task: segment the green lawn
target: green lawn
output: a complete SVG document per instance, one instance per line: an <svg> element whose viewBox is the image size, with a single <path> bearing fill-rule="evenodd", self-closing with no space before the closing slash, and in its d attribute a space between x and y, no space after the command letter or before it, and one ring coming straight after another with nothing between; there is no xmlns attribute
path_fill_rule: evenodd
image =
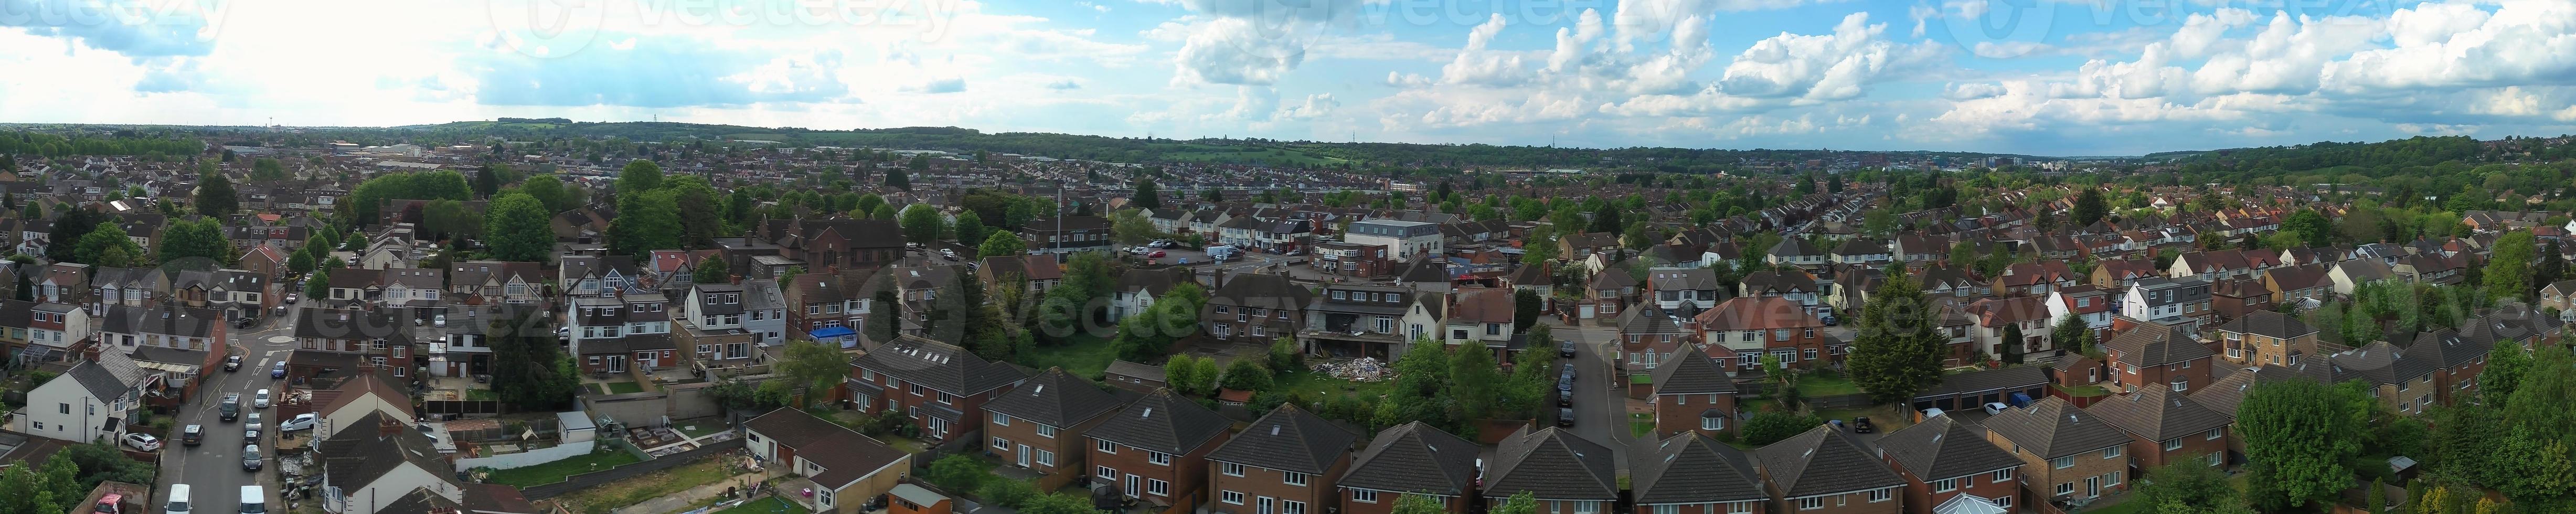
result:
<svg viewBox="0 0 2576 514"><path fill-rule="evenodd" d="M495 391L488 389L467 389L465 396L467 400L474 401L498 401L499 399Z"/></svg>
<svg viewBox="0 0 2576 514"><path fill-rule="evenodd" d="M678 431L691 438L701 437L731 429L718 419L706 418L701 419L674 423Z"/></svg>
<svg viewBox="0 0 2576 514"><path fill-rule="evenodd" d="M2108 395L2109 391L2105 387L2097 385L2084 385L2082 386L2053 386L2058 389L2065 392L2070 396L2075 397L2096 397Z"/></svg>
<svg viewBox="0 0 2576 514"><path fill-rule="evenodd" d="M799 505L774 497L767 497L730 508L714 512L713 514L807 514L811 512Z"/></svg>
<svg viewBox="0 0 2576 514"><path fill-rule="evenodd" d="M1654 431L1655 427L1653 418L1651 414L1637 413L1630 413L1630 424L1632 431L1632 437L1640 437L1638 438L1650 437Z"/></svg>
<svg viewBox="0 0 2576 514"><path fill-rule="evenodd" d="M1807 397L1834 396L1863 393L1863 391L1847 377L1825 377L1815 373L1800 374L1798 388L1801 395Z"/></svg>
<svg viewBox="0 0 2576 514"><path fill-rule="evenodd" d="M670 469L610 483L599 487L584 489L562 497L565 503L573 507L574 512L586 514L607 514L615 509L632 505L656 498L681 493L698 486L719 483L733 476L733 472L723 458L704 458Z"/></svg>
<svg viewBox="0 0 2576 514"><path fill-rule="evenodd" d="M2129 498L2119 503L2098 508L2087 507L2081 510L2079 514L2137 514L2146 512L2146 502L2138 501L2134 498Z"/></svg>
<svg viewBox="0 0 2576 514"><path fill-rule="evenodd" d="M1302 394L1310 398L1324 398L1334 395L1352 394L1364 399L1372 399L1386 395L1392 388L1392 381L1370 382L1357 382L1345 380L1309 370L1293 370L1279 375L1274 388L1282 393Z"/></svg>
<svg viewBox="0 0 2576 514"><path fill-rule="evenodd" d="M487 481L493 483L525 487L560 482L570 475L608 469L620 465L642 461L637 456L625 451L607 449L603 445L602 450L586 455L533 466L492 471Z"/></svg>
<svg viewBox="0 0 2576 514"><path fill-rule="evenodd" d="M605 384L609 394L623 394L644 392L644 388L642 384L632 381L626 381L624 382L613 382Z"/></svg>
<svg viewBox="0 0 2576 514"><path fill-rule="evenodd" d="M1074 375L1096 380L1104 377L1106 368L1115 358L1115 352L1109 340L1086 334L1078 334L1065 344L1039 345L1023 358L1024 363L1035 369L1042 370L1052 367L1061 367Z"/></svg>

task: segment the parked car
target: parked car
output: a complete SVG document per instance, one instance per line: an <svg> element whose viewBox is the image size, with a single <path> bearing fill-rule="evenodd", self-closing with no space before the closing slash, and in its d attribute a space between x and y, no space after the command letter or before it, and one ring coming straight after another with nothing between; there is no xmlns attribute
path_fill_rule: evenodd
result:
<svg viewBox="0 0 2576 514"><path fill-rule="evenodd" d="M1577 377L1577 372L1575 366L1571 363L1561 364L1561 376L1568 378Z"/></svg>
<svg viewBox="0 0 2576 514"><path fill-rule="evenodd" d="M1983 405L1985 412L1989 415L1995 415L2011 408L2008 404L1997 402L1990 402Z"/></svg>
<svg viewBox="0 0 2576 514"><path fill-rule="evenodd" d="M1574 381L1572 377L1561 377L1557 387L1561 395L1570 395L1573 389Z"/></svg>
<svg viewBox="0 0 2576 514"><path fill-rule="evenodd" d="M1169 240L1152 240L1147 246L1151 248L1167 248L1172 246L1173 242Z"/></svg>
<svg viewBox="0 0 2576 514"><path fill-rule="evenodd" d="M229 422L238 420L241 413L241 395L237 393L227 393L219 405L220 421Z"/></svg>
<svg viewBox="0 0 2576 514"><path fill-rule="evenodd" d="M952 249L947 249L943 248L939 252L943 258L950 260L957 260L959 257L957 253Z"/></svg>
<svg viewBox="0 0 2576 514"><path fill-rule="evenodd" d="M184 427L182 433L183 439L183 444L189 446L196 446L202 443L204 430L202 425L192 424Z"/></svg>
<svg viewBox="0 0 2576 514"><path fill-rule="evenodd" d="M259 409L265 409L272 406L272 392L268 389L258 389L253 396L253 407Z"/></svg>
<svg viewBox="0 0 2576 514"><path fill-rule="evenodd" d="M236 328L244 329L248 329L255 326L258 318L253 316L239 319L235 324Z"/></svg>
<svg viewBox="0 0 2576 514"><path fill-rule="evenodd" d="M1852 429L1854 433L1865 434L1874 433L1875 427L1869 417L1864 416L1854 418L1851 424Z"/></svg>
<svg viewBox="0 0 2576 514"><path fill-rule="evenodd" d="M287 293L284 298L283 301L288 304L293 304L298 302L299 298L299 293Z"/></svg>
<svg viewBox="0 0 2576 514"><path fill-rule="evenodd" d="M271 379L281 379L285 377L287 371L285 362L281 361L273 364L271 371Z"/></svg>
<svg viewBox="0 0 2576 514"><path fill-rule="evenodd" d="M1163 258L1167 256L1166 252L1159 250L1154 250L1147 254L1146 257L1151 258Z"/></svg>
<svg viewBox="0 0 2576 514"><path fill-rule="evenodd" d="M92 514L123 514L122 505L124 501L123 495L110 493L102 496L94 507Z"/></svg>
<svg viewBox="0 0 2576 514"><path fill-rule="evenodd" d="M122 442L127 446L140 451L151 452L159 450L163 443L157 438L151 435L142 433L128 433L122 438Z"/></svg>
<svg viewBox="0 0 2576 514"><path fill-rule="evenodd" d="M247 413L244 423L245 430L249 432L248 438L255 440L260 432L265 428L264 425L262 415L256 412Z"/></svg>
<svg viewBox="0 0 2576 514"><path fill-rule="evenodd" d="M1575 425L1575 415L1574 410L1568 407L1558 409L1558 415L1555 424L1561 427L1571 427Z"/></svg>
<svg viewBox="0 0 2576 514"><path fill-rule="evenodd" d="M260 453L260 448L255 444L247 444L243 452L243 469L247 471L257 471L263 468L264 459Z"/></svg>
<svg viewBox="0 0 2576 514"><path fill-rule="evenodd" d="M228 372L232 372L237 371L243 364L245 357L237 355L227 357L223 369Z"/></svg>
<svg viewBox="0 0 2576 514"><path fill-rule="evenodd" d="M433 313L432 325L435 327L444 327L447 321L444 312Z"/></svg>
<svg viewBox="0 0 2576 514"><path fill-rule="evenodd" d="M273 314L278 317L285 317L289 312L288 308L282 305L275 308Z"/></svg>
<svg viewBox="0 0 2576 514"><path fill-rule="evenodd" d="M189 514L192 509L190 498L191 485L182 483L172 485L163 508L164 514Z"/></svg>
<svg viewBox="0 0 2576 514"><path fill-rule="evenodd" d="M313 413L304 413L296 416L284 422L278 427L280 433L290 432L314 428L318 420L318 416Z"/></svg>
<svg viewBox="0 0 2576 514"><path fill-rule="evenodd" d="M1562 390L1561 394L1557 395L1557 405L1560 407L1571 407L1573 397L1570 390Z"/></svg>
<svg viewBox="0 0 2576 514"><path fill-rule="evenodd" d="M1576 343L1569 341L1560 341L1558 350L1561 358L1571 358L1575 357L1577 352Z"/></svg>

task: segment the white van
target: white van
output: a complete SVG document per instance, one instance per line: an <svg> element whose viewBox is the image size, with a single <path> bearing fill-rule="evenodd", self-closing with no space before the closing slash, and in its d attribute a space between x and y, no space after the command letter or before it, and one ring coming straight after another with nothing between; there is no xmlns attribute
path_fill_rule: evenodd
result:
<svg viewBox="0 0 2576 514"><path fill-rule="evenodd" d="M265 498L264 489L260 486L254 485L250 486L240 486L241 497L240 502L241 506L239 512L243 514L264 514L268 512L265 507Z"/></svg>
<svg viewBox="0 0 2576 514"><path fill-rule="evenodd" d="M191 514L190 493L190 484L173 484L167 502L163 510L164 514Z"/></svg>

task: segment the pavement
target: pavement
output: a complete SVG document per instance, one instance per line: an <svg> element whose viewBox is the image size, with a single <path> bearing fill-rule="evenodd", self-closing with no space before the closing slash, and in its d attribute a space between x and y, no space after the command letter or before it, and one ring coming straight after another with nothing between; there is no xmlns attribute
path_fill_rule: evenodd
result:
<svg viewBox="0 0 2576 514"><path fill-rule="evenodd" d="M1616 330L1611 327L1558 325L1555 320L1541 320L1552 325L1551 334L1558 339L1577 343L1576 356L1571 359L1577 370L1572 402L1576 420L1573 429L1576 434L1594 442L1610 447L1618 469L1626 469L1628 462L1626 454L1632 439L1626 413L1627 398L1620 390L1612 387L1613 374L1611 363L1615 352Z"/></svg>
<svg viewBox="0 0 2576 514"><path fill-rule="evenodd" d="M190 484L191 500L200 512L236 512L240 486L263 485L267 496L264 500L272 512L283 511L274 455L278 409L256 409L247 405L256 390L266 388L283 395L283 383L269 378L268 367L287 358L296 345L291 335L298 309L290 309L288 317L269 317L250 329L230 329L228 335L231 354L246 356L241 371L210 370L206 385L200 389L200 394L180 409L175 426L204 425L204 444L193 447L180 444L176 433L167 435L161 466L164 472L154 506L166 501L171 484ZM260 412L267 427L259 444L269 461L259 473L242 470L244 443L240 422L220 422L217 406L226 393L242 393L245 412Z"/></svg>

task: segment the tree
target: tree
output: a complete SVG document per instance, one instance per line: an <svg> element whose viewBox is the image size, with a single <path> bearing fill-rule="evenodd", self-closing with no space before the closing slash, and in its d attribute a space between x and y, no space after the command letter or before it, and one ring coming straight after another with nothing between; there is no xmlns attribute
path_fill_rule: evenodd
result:
<svg viewBox="0 0 2576 514"><path fill-rule="evenodd" d="M2510 397L2529 374L2533 365L2532 355L2517 345L2495 345L2489 352L2486 366L2476 377L2479 397L2487 403L2500 408L2509 405Z"/></svg>
<svg viewBox="0 0 2576 514"><path fill-rule="evenodd" d="M552 253L555 240L550 216L545 211L542 202L522 190L505 193L492 200L487 207L485 229L489 234L487 246L493 259L514 262L546 262Z"/></svg>
<svg viewBox="0 0 2576 514"><path fill-rule="evenodd" d="M479 168L474 175L472 185L476 198L488 198L498 193L504 181L501 175L508 169L507 165L497 164ZM253 177L259 176L255 172ZM501 169L496 172L496 167Z"/></svg>
<svg viewBox="0 0 2576 514"><path fill-rule="evenodd" d="M1895 266L1881 289L1864 308L1860 321L1861 326L1847 360L1854 382L1879 403L1905 402L1938 380L1941 349L1945 341L1934 329L1933 316L1937 308L1926 302L1918 283L1905 273L1902 266Z"/></svg>
<svg viewBox="0 0 2576 514"><path fill-rule="evenodd" d="M2331 247L2336 230L2332 222L2314 210L2302 209L2292 215L2287 223L2283 225L2284 231L2296 234L2300 241L2308 247L2321 248Z"/></svg>
<svg viewBox="0 0 2576 514"><path fill-rule="evenodd" d="M643 191L632 193L620 193L617 217L612 219L608 232L611 255L635 255L641 260L654 250L679 248L683 232L677 207L671 191Z"/></svg>
<svg viewBox="0 0 2576 514"><path fill-rule="evenodd" d="M2071 311L2054 322L2050 336L2052 345L2060 349L2077 354L2086 354L2089 350L2087 343L2092 332L2087 322L2077 313Z"/></svg>
<svg viewBox="0 0 2576 514"><path fill-rule="evenodd" d="M200 181L196 190L195 206L198 213L210 216L221 216L230 214L238 210L238 196L228 179L220 173L214 172L210 162L199 176Z"/></svg>
<svg viewBox="0 0 2576 514"><path fill-rule="evenodd" d="M75 208L66 204L57 204L57 215L46 238L50 242L45 248L45 258L49 261L87 262L80 257L78 242L85 236L107 221L109 217L105 213L88 209Z"/></svg>
<svg viewBox="0 0 2576 514"><path fill-rule="evenodd" d="M221 222L211 217L202 217L192 220L180 220L171 222L164 230L164 234L159 244L158 262L165 265L177 264L182 269L209 271L221 267L230 266L234 261L234 247L226 235Z"/></svg>
<svg viewBox="0 0 2576 514"><path fill-rule="evenodd" d="M1185 396L1197 396L1205 394L1205 391L1196 390L1195 386L1202 382L1197 375L1198 367L1195 358L1187 355L1174 355L1167 359L1163 367L1166 377L1166 382L1175 392Z"/></svg>
<svg viewBox="0 0 2576 514"><path fill-rule="evenodd" d="M304 294L305 298L321 299L329 297L329 283L330 268L314 271L311 279L307 282Z"/></svg>
<svg viewBox="0 0 2576 514"><path fill-rule="evenodd" d="M528 178L518 186L517 190L538 201L543 211L550 215L570 210L575 206L572 196L558 179L551 175L542 175Z"/></svg>
<svg viewBox="0 0 2576 514"><path fill-rule="evenodd" d="M1009 508L1021 508L1040 495L1036 485L1029 480L1016 480L998 476L986 478L976 492L985 502Z"/></svg>
<svg viewBox="0 0 2576 514"><path fill-rule="evenodd" d="M907 171L900 168L894 168L887 171L885 175L885 185L908 191L910 186ZM918 170L927 168L927 161L926 156L917 157L913 162L913 169Z"/></svg>
<svg viewBox="0 0 2576 514"><path fill-rule="evenodd" d="M719 253L697 263L693 270L693 282L699 284L721 284L730 282L730 266Z"/></svg>
<svg viewBox="0 0 2576 514"><path fill-rule="evenodd" d="M570 357L563 355L554 333L554 325L546 320L545 312L533 309L507 309L506 314L487 331L494 357L491 367L493 388L500 400L525 409L551 409L571 402L577 393L580 377L570 367ZM327 288L327 272L317 274L312 286Z"/></svg>
<svg viewBox="0 0 2576 514"><path fill-rule="evenodd" d="M1427 495L1414 493L1406 493L1399 496L1391 508L1390 514L1445 514L1449 512L1441 502Z"/></svg>
<svg viewBox="0 0 2576 514"><path fill-rule="evenodd" d="M1151 222L1140 209L1122 209L1112 213L1110 217L1113 239L1118 245L1140 245L1162 236L1153 226Z"/></svg>
<svg viewBox="0 0 2576 514"><path fill-rule="evenodd" d="M1268 390L1273 384L1273 372L1258 359L1236 359L1227 365L1222 382L1224 388L1238 391L1259 392Z"/></svg>
<svg viewBox="0 0 2576 514"><path fill-rule="evenodd" d="M2026 343L2020 328L2020 323L2008 323L2003 332L2002 342L1999 346L2003 354L1997 359L2007 364L2023 364L2024 347Z"/></svg>
<svg viewBox="0 0 2576 514"><path fill-rule="evenodd" d="M1532 492L1524 491L1511 496L1501 504L1492 508L1488 514L1539 514L1539 505Z"/></svg>
<svg viewBox="0 0 2576 514"><path fill-rule="evenodd" d="M2500 300L2509 299L2522 300L2535 292L2537 288L2533 280L2538 251L2534 236L2529 230L2517 230L2502 234L2492 248L2492 256L2484 268L2484 290L2489 298Z"/></svg>
<svg viewBox="0 0 2576 514"><path fill-rule="evenodd" d="M621 205L625 197L647 193L661 188L665 178L663 170L653 161L640 159L626 163L614 183L614 192L621 198Z"/></svg>
<svg viewBox="0 0 2576 514"><path fill-rule="evenodd" d="M1514 294L1515 300L1515 333L1527 333L1536 324L1543 308L1543 300L1533 289L1523 288L1518 288Z"/></svg>
<svg viewBox="0 0 2576 514"><path fill-rule="evenodd" d="M1151 178L1139 177L1135 182L1130 204L1137 208L1149 210L1162 209L1156 185Z"/></svg>
<svg viewBox="0 0 2576 514"><path fill-rule="evenodd" d="M136 267L139 263L136 258L145 255L144 250L129 237L124 229L114 224L103 224L83 236L76 242L78 258L73 261L100 267Z"/></svg>
<svg viewBox="0 0 2576 514"><path fill-rule="evenodd" d="M2313 381L2289 380L2257 383L2245 394L2237 413L2237 432L2245 442L2249 476L2248 499L2260 510L2276 512L2334 500L2336 493L2352 485L2354 475L2349 463L2360 454L2362 437L2349 404L2333 387Z"/></svg>
<svg viewBox="0 0 2576 514"><path fill-rule="evenodd" d="M995 231L982 242L977 252L980 257L986 258L1000 256L1017 256L1027 254L1028 250L1027 245L1014 233L1007 231Z"/></svg>
<svg viewBox="0 0 2576 514"><path fill-rule="evenodd" d="M891 204L881 204L868 211L868 219L895 221L898 217L898 212L893 208Z"/></svg>
<svg viewBox="0 0 2576 514"><path fill-rule="evenodd" d="M1066 493L1053 493L1034 497L1027 500L1018 510L1024 514L1098 514L1098 510L1089 496Z"/></svg>
<svg viewBox="0 0 2576 514"><path fill-rule="evenodd" d="M662 193L669 195L674 205L680 229L679 246L685 249L698 249L714 247L716 237L725 229L725 221L721 218L717 192L701 177L689 174L667 181Z"/></svg>
<svg viewBox="0 0 2576 514"><path fill-rule="evenodd" d="M811 392L827 390L847 375L850 365L849 357L837 348L817 342L804 340L790 340L787 345L783 356L775 365L776 372L796 384L809 386L809 405L813 397L821 394Z"/></svg>
<svg viewBox="0 0 2576 514"><path fill-rule="evenodd" d="M2093 187L2086 187L2079 196L2073 209L2073 220L2077 227L2089 227L2102 219L2107 215L2109 208L2101 190Z"/></svg>
<svg viewBox="0 0 2576 514"><path fill-rule="evenodd" d="M922 475L923 479L948 491L968 491L977 490L979 484L989 473L976 457L961 453L947 456L934 461ZM1008 480L1000 477L994 477L997 479Z"/></svg>
<svg viewBox="0 0 2576 514"><path fill-rule="evenodd" d="M2181 460L2147 470L2142 479L2137 481L2136 496L2132 501L2145 501L2153 513L2192 514L2207 513L2226 505L2242 505L2243 501L2236 489L2229 481L2231 477L2219 468L2207 465L2205 459L2194 458Z"/></svg>
<svg viewBox="0 0 2576 514"><path fill-rule="evenodd" d="M927 244L938 241L943 221L938 209L925 203L915 203L902 209L899 216L899 224L905 237L909 241Z"/></svg>

